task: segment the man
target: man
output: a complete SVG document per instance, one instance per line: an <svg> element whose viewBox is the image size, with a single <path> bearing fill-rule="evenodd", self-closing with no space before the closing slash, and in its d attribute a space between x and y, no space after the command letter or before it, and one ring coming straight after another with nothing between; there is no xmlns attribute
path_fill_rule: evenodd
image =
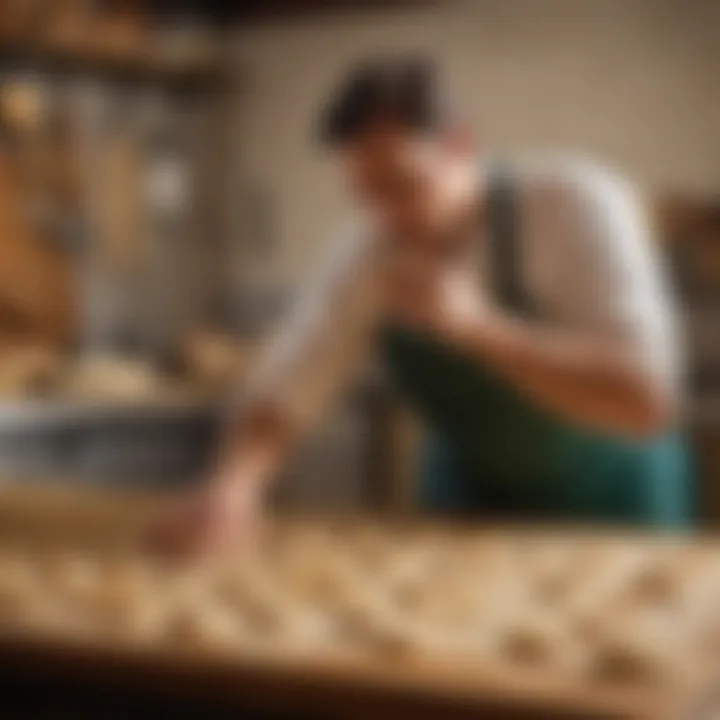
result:
<svg viewBox="0 0 720 720"><path fill-rule="evenodd" d="M262 360L212 481L165 517L159 528L164 539L196 549L221 544L252 526L268 483L295 442L321 415L371 343L379 348L396 382L430 428L419 486L422 503L434 509L506 516L683 526L691 519L691 490L684 449L674 430L678 390L678 363L669 304L651 246L652 238L626 182L586 162L548 159L507 165L482 158L468 128L444 105L434 66L421 60L400 58L365 64L349 75L323 117L322 138L333 149L365 216L365 223L340 244Z"/></svg>

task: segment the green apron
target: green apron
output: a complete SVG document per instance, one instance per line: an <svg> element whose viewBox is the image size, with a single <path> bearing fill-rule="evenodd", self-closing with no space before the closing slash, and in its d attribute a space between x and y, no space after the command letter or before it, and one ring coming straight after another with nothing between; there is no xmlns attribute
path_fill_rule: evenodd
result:
<svg viewBox="0 0 720 720"><path fill-rule="evenodd" d="M676 527L689 526L693 512L692 482L688 452L679 434L672 432L648 441L628 440L574 426L551 412L532 404L512 385L475 359L469 359L427 334L388 324L382 330L382 346L391 374L400 389L428 423L431 432L423 447L419 495L422 505L435 510L493 517L574 520L591 522ZM494 173L487 198L491 265L496 301L516 315L527 316L532 312L516 273L518 248L512 184L507 173Z"/></svg>

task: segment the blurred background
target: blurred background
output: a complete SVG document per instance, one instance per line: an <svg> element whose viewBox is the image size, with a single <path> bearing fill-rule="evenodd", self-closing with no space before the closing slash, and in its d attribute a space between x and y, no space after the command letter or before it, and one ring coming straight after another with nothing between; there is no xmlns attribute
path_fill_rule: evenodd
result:
<svg viewBox="0 0 720 720"><path fill-rule="evenodd" d="M0 9L0 471L6 477L168 485L199 478L213 445L229 392L239 392L261 336L286 307L348 210L346 198L312 139L317 109L346 67L367 54L390 50L426 51L444 67L487 147L505 153L533 150L580 151L614 165L639 183L658 228L658 240L674 275L686 324L690 387L686 421L698 454L706 522L720 521L720 86L720 4L698 0L384 0L273 0L233 3L72 0L1 0ZM291 505L403 508L411 506L415 433L390 392L369 373L301 453L280 491Z"/></svg>

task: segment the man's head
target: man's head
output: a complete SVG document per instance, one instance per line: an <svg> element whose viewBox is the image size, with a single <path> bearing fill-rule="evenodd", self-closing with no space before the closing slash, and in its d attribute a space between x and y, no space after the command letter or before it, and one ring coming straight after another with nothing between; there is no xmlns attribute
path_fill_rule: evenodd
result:
<svg viewBox="0 0 720 720"><path fill-rule="evenodd" d="M474 191L475 147L470 136L451 112L433 63L422 59L401 58L368 62L350 72L331 101L322 118L321 135L322 141L338 151L352 190L360 202L384 228L400 237L418 241L447 232L467 206L469 194Z"/></svg>

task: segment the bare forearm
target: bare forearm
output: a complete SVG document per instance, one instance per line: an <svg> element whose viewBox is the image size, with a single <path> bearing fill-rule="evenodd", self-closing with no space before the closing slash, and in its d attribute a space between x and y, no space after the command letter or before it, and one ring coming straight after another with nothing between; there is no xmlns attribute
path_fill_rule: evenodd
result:
<svg viewBox="0 0 720 720"><path fill-rule="evenodd" d="M472 353L488 362L496 371L518 387L537 403L571 420L608 431L634 436L642 436L655 432L668 422L671 411L669 399L631 357L610 343L595 339L575 336L501 316L492 319L467 338L466 346Z"/></svg>
<svg viewBox="0 0 720 720"><path fill-rule="evenodd" d="M158 551L185 554L215 552L224 547L230 547L252 532L261 511L264 488L277 470L284 457L285 435L281 418L267 408L255 407L244 411L239 419L229 424L224 437L209 481L181 498L158 517L148 531L148 543Z"/></svg>
<svg viewBox="0 0 720 720"><path fill-rule="evenodd" d="M280 411L270 405L259 404L247 410L239 419L230 422L225 432L219 452L213 480L219 483L253 485L260 489L267 485L280 469L288 452L292 439L292 434L288 424Z"/></svg>

